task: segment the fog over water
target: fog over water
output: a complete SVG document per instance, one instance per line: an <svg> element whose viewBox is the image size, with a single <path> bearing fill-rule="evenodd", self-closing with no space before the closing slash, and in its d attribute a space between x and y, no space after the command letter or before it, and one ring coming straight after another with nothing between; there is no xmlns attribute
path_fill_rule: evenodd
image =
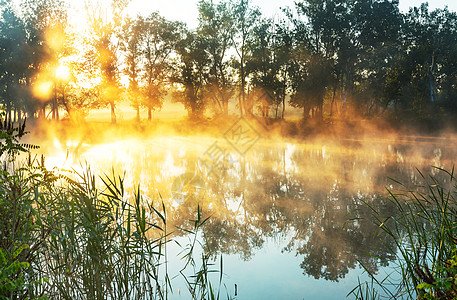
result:
<svg viewBox="0 0 457 300"><path fill-rule="evenodd" d="M440 173L434 167L452 169L457 149L455 136L443 133L441 137L410 135L368 127L362 134L336 136L332 134L313 135L308 138L283 138L265 131L254 120L240 119L233 123L207 134L179 135L176 129L161 129L151 134L143 132L125 134L119 126L103 136L91 130L98 138L85 136L76 130L61 132L43 142L40 151L45 154L47 167L80 171L88 165L98 175L114 172L125 176L125 187L131 194L139 183L143 197L158 206L163 200L169 219L167 226L177 239L186 238L175 228L188 226L199 206L204 217L210 217L199 237L205 251L209 252L217 262L223 254L228 287L232 294L235 283L240 287L238 299L248 299L312 297L316 293L315 286L330 292L321 294L325 299L340 299L357 284L357 276L363 276L360 262L372 271L387 272L388 266L375 257L393 258L394 244L382 243L375 234L377 227L370 218L370 206L386 215L395 214L393 206L386 200L388 195L386 188L399 192L424 183L418 169L425 177ZM264 289L265 284L276 290L274 295ZM59 171L71 176L71 172Z"/></svg>

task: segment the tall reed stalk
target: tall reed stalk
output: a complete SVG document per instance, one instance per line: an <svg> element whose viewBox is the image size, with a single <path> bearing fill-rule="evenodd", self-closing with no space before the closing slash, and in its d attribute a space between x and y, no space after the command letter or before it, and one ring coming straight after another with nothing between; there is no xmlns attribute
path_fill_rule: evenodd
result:
<svg viewBox="0 0 457 300"><path fill-rule="evenodd" d="M397 255L394 268L395 272L386 278L380 279L374 274L369 274L372 281L360 283L350 294L358 299L380 299L383 294L391 298L412 299L457 299L457 186L453 168L450 172L440 168L434 168L436 174L432 176L425 176L418 171L425 184L414 189L396 193L388 189L389 198L396 208L396 213L388 216L382 215L366 203L372 210L373 219L378 226L379 230L378 234L385 239L393 239L396 249L392 249ZM394 280L395 276L401 280Z"/></svg>

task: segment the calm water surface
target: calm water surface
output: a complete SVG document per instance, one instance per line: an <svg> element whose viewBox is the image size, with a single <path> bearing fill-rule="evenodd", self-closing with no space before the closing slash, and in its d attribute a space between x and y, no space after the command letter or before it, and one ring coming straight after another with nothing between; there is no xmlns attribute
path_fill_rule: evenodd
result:
<svg viewBox="0 0 457 300"><path fill-rule="evenodd" d="M49 147L43 147L49 167L79 168L87 162L93 170L125 172L125 186L133 188L138 183L146 201L165 202L169 219L168 228L185 227L189 220L194 219L198 204L204 216L210 216L199 237L205 251L210 252L218 264L222 254L224 266L225 282L228 292L233 295L237 284L237 299L344 299L349 291L357 285L358 277L366 279L359 262L381 274L389 271L390 266L380 265L375 256L393 257L387 246L374 237L376 227L369 218L370 212L364 202L387 215L394 213L386 198L386 188L397 188L389 177L412 186L423 182L416 168L427 174L436 173L431 166L451 168L457 153L456 140L421 137L381 138L299 141L268 139L263 138L246 140L244 144L225 136L217 137L166 137L117 139L101 144L85 144L75 140L56 141ZM186 238L176 230L177 240ZM175 292L175 298L186 299ZM172 254L178 250L169 249Z"/></svg>

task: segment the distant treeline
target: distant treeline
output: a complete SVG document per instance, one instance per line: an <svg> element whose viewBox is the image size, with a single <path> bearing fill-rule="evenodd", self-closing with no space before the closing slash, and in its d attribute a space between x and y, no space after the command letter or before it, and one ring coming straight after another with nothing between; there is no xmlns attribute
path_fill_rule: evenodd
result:
<svg viewBox="0 0 457 300"><path fill-rule="evenodd" d="M160 110L167 92L176 102L182 102L192 118L210 111L217 115L227 115L234 106L240 115L252 114L280 119L285 117L286 103L302 110L304 118L321 120L331 116L354 114L362 117L389 116L413 116L419 118L429 115L457 115L457 14L446 9L429 10L427 4L412 8L406 13L399 12L398 1L378 0L299 0L294 7L282 9L274 19L265 18L248 0L213 1L201 0L198 4L198 27L191 31L184 23L168 21L157 13L147 16L127 17L127 1L114 0L108 5L89 3L84 15L77 16L85 21L71 27L70 17L74 13L58 0L23 0L20 4L8 0L0 2L0 100L7 113L14 119L26 117L59 119L59 111L69 118L83 118L91 109L110 107L112 122L116 122L116 105L121 101L130 101L140 119L140 108L147 108L149 120L153 111Z"/></svg>

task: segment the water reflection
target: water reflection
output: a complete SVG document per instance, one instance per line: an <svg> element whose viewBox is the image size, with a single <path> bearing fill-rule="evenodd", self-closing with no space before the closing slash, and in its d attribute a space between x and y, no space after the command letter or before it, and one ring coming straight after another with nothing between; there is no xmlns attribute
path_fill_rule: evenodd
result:
<svg viewBox="0 0 457 300"><path fill-rule="evenodd" d="M235 254L244 260L249 260L265 243L268 238L284 240L282 251L293 253L302 258L300 266L304 274L337 282L360 263L374 272L384 264L377 257L393 258L396 246L388 241L381 242L374 235L377 228L370 219L370 211L365 202L384 215L391 215L394 209L385 198L385 187L392 184L388 177L413 185L421 184L416 168L432 172L431 166L450 167L455 154L455 145L425 138L407 137L396 141L366 140L316 141L312 143L260 141L244 154L233 157L216 172L207 169L202 163L201 156L217 139L207 138L160 137L160 138L123 140L100 145L86 145L75 153L68 155L45 149L49 161L78 169L78 161L88 161L91 166L99 170L126 170L126 186L133 187L138 182L144 196L158 205L163 201L168 213L168 228L186 227L186 221L194 218L197 204L209 219L203 230L202 239L205 250L216 256L220 254ZM65 161L58 161L65 155Z"/></svg>

